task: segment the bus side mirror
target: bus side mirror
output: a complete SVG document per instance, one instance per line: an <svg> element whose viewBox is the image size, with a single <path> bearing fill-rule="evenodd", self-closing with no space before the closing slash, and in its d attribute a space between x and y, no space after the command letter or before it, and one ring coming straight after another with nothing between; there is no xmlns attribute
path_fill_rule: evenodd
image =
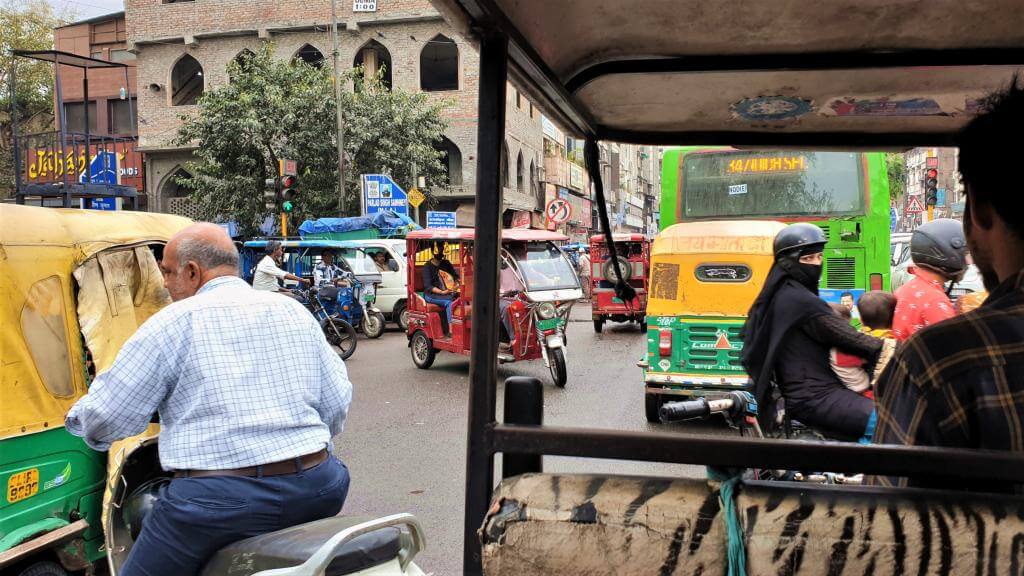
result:
<svg viewBox="0 0 1024 576"><path fill-rule="evenodd" d="M387 264L388 268L391 272L398 272L400 268L398 262L393 259L389 259Z"/></svg>

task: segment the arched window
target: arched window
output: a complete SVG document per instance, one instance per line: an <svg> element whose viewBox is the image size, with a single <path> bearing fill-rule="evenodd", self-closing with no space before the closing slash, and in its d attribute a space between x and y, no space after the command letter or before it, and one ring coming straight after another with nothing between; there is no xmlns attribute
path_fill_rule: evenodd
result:
<svg viewBox="0 0 1024 576"><path fill-rule="evenodd" d="M447 175L449 185L454 186L461 186L463 183L461 151L452 141L444 137L439 141L434 142L433 147L441 153L441 161Z"/></svg>
<svg viewBox="0 0 1024 576"><path fill-rule="evenodd" d="M438 34L425 45L420 54L420 82L422 91L438 91L457 90L459 86L459 52L456 43L443 35Z"/></svg>
<svg viewBox="0 0 1024 576"><path fill-rule="evenodd" d="M293 61L302 61L312 66L319 68L324 67L324 57L323 53L313 46L308 43L300 48L293 58Z"/></svg>
<svg viewBox="0 0 1024 576"><path fill-rule="evenodd" d="M524 162L521 150L517 157L517 190L520 192L525 192L525 183Z"/></svg>
<svg viewBox="0 0 1024 576"><path fill-rule="evenodd" d="M380 72L382 84L390 91L392 87L392 62L390 53L385 46L374 40L371 40L365 44L358 50L353 62L353 68L362 67L364 76L369 77L374 75Z"/></svg>
<svg viewBox="0 0 1024 576"><path fill-rule="evenodd" d="M171 106L192 105L196 104L199 98L204 93L204 80L202 67L197 60L190 55L186 54L176 62L172 70L171 93Z"/></svg>
<svg viewBox="0 0 1024 576"><path fill-rule="evenodd" d="M251 63L251 59L255 57L255 53L248 49L244 49L238 53L233 60L233 63L237 66L239 70L243 70Z"/></svg>
<svg viewBox="0 0 1024 576"><path fill-rule="evenodd" d="M508 158L509 154L507 142L502 145L502 152L500 162L500 173L502 186L507 188L510 184L509 175Z"/></svg>

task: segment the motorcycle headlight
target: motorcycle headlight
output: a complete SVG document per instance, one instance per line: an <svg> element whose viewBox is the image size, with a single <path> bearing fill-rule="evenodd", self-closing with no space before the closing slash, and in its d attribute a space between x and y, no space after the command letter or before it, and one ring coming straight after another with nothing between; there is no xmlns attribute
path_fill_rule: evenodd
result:
<svg viewBox="0 0 1024 576"><path fill-rule="evenodd" d="M550 319L554 317L556 313L555 305L549 302L545 302L538 305L536 309L537 314L539 318L545 320Z"/></svg>

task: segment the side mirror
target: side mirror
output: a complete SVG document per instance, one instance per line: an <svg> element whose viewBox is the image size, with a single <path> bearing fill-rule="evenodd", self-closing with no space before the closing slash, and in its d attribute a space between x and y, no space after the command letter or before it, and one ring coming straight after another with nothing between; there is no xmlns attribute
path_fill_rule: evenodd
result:
<svg viewBox="0 0 1024 576"><path fill-rule="evenodd" d="M393 259L389 259L387 265L389 270L393 272L398 272L400 268L399 265L397 261Z"/></svg>

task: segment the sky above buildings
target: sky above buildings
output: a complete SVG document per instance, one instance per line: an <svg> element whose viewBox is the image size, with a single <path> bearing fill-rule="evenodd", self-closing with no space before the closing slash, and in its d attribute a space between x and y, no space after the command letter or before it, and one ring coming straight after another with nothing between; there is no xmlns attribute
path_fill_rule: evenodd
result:
<svg viewBox="0 0 1024 576"><path fill-rule="evenodd" d="M124 9L124 0L46 0L54 9L56 13L60 14L67 10L74 14L76 20L88 19L106 14L123 11Z"/></svg>

